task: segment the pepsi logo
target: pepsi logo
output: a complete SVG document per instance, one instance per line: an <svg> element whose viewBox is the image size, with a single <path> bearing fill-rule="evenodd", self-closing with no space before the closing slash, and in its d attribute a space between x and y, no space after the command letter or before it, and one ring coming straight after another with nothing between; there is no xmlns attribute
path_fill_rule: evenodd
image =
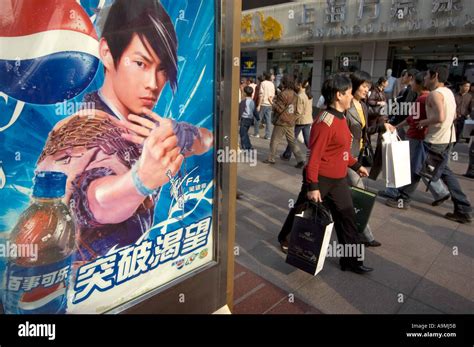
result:
<svg viewBox="0 0 474 347"><path fill-rule="evenodd" d="M22 0L1 2L2 9L0 13L0 91L18 100L34 104L52 104L73 98L86 89L94 78L99 65L98 46L98 39L93 25L89 17L82 7L74 0L44 0L40 1Z"/></svg>
<svg viewBox="0 0 474 347"><path fill-rule="evenodd" d="M184 264L185 266L185 260L183 259L181 259L177 261L176 264L177 268L179 269L183 268Z"/></svg>
<svg viewBox="0 0 474 347"><path fill-rule="evenodd" d="M18 304L18 308L24 313L59 313L63 309L66 303L65 295L66 293L66 288L65 283L61 282L54 286L49 288L42 287L38 287L28 292L23 294Z"/></svg>

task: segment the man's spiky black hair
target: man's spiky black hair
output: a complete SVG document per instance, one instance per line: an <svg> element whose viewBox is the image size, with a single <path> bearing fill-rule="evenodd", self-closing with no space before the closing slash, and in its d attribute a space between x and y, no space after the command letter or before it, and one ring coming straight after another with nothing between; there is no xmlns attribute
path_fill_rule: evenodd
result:
<svg viewBox="0 0 474 347"><path fill-rule="evenodd" d="M177 90L177 75L178 71L177 60L177 48L178 44L175 29L168 14L158 0L116 0L110 8L103 22L102 37L106 40L116 66L123 55L123 53L130 43L136 33L142 42L146 39L156 54L160 59L173 91Z"/></svg>

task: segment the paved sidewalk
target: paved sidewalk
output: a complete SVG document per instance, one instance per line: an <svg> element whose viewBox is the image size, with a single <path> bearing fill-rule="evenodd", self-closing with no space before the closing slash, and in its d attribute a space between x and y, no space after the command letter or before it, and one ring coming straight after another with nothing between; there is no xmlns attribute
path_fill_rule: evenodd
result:
<svg viewBox="0 0 474 347"><path fill-rule="evenodd" d="M323 271L314 277L285 263L285 255L280 251L277 235L288 213L290 199L296 199L301 183L301 171L293 167L296 163L294 157L289 163L277 159L277 165L270 166L260 162L268 156L269 141L251 137L252 144L258 151L258 164L254 167L239 163L238 176L238 188L244 195L237 205L237 228L236 243L240 251L235 261L243 267L236 266L235 275L235 313L273 313L284 309L316 313L470 313L474 312L474 224L462 225L445 219L442 215L453 210L450 201L439 207L431 207L432 199L421 184L409 211L396 210L384 205L384 199L378 197L370 222L375 238L383 244L377 248L366 248L365 263L376 270L365 276L340 271L337 258L327 258ZM459 160L450 164L467 196L474 202L474 181L461 176L466 170L468 145L462 144L454 149L459 152ZM293 294L297 302L306 303L309 307L296 308L287 304L289 294ZM368 181L368 188L374 192L385 187L380 178L377 182ZM263 288L254 275L262 277ZM281 144L279 153L285 149ZM244 302L252 304L245 308ZM277 288L270 289L270 284Z"/></svg>
<svg viewBox="0 0 474 347"><path fill-rule="evenodd" d="M316 314L320 312L303 302L292 294L288 293L262 278L247 268L235 262L234 285L234 303L233 314Z"/></svg>

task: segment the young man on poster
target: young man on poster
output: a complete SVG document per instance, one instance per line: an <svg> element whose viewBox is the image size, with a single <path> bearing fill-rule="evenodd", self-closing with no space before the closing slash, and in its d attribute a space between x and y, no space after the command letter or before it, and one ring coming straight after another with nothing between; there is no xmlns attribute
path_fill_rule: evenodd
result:
<svg viewBox="0 0 474 347"><path fill-rule="evenodd" d="M169 82L174 92L177 87L177 38L172 22L161 4L156 0L144 0L136 2L125 0L116 0L106 15L100 42L99 53L105 69L104 85L97 91L86 95L84 100L85 104L94 103L95 109L83 110L57 124L51 133L38 162L37 170L62 171L68 175L68 182L66 199L76 217L78 250L76 261L88 261L106 253L113 247L119 248L134 242L153 225L154 206L160 190L179 170L186 156L204 154L212 147L213 137L209 130L159 117L152 110L156 104L165 85Z"/></svg>

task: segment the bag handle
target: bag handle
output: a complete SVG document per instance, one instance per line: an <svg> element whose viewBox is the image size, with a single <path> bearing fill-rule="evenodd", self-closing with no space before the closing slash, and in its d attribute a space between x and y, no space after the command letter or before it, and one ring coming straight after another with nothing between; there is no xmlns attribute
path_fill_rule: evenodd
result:
<svg viewBox="0 0 474 347"><path fill-rule="evenodd" d="M451 126L451 130L450 139L448 145L448 149L451 145L452 141L453 130L454 124L454 119L453 122Z"/></svg>

